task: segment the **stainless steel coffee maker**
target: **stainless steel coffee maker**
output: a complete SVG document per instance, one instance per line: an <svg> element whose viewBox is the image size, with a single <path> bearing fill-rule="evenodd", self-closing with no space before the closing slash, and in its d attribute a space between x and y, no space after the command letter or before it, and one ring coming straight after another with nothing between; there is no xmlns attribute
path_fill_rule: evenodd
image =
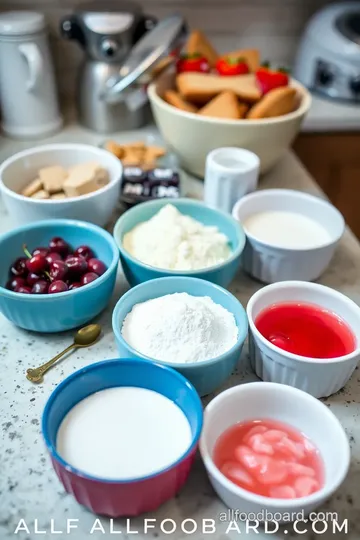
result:
<svg viewBox="0 0 360 540"><path fill-rule="evenodd" d="M61 22L60 30L64 38L77 41L81 46L85 54L78 76L77 93L77 101L79 116L79 121L85 126L100 133L109 133L121 130L134 129L141 127L147 121L149 109L145 92L134 93L137 84L131 86L131 98L127 99L125 92L122 99L110 102L103 97L109 81L117 79L126 59L130 53L132 48L149 30L153 29L157 22L154 17L143 14L141 7L132 1L119 1L105 1L83 4L72 14L64 18Z"/></svg>

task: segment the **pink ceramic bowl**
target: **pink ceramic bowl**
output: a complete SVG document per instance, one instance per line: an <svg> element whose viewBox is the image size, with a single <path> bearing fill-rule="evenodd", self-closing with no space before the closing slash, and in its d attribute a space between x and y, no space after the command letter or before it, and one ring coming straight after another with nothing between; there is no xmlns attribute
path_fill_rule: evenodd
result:
<svg viewBox="0 0 360 540"><path fill-rule="evenodd" d="M51 457L54 468L66 491L74 496L77 501L95 513L112 517L133 516L153 511L165 502L175 496L187 479L195 454L202 427L203 412L200 399L193 386L179 373L163 365L139 359L113 359L93 364L77 371L58 385L51 395L45 407L42 420L43 436ZM189 422L192 435L191 444L179 460L160 472L145 477L123 480L119 479L109 480L89 476L64 461L56 451L56 437L58 429L64 417L77 403L95 392L119 386L132 386L150 389L172 400L183 411ZM171 437L171 426L169 426L169 437Z"/></svg>

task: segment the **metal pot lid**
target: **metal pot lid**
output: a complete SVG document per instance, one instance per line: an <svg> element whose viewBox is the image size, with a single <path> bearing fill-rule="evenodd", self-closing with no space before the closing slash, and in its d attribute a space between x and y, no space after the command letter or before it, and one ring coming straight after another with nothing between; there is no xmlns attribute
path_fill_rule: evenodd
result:
<svg viewBox="0 0 360 540"><path fill-rule="evenodd" d="M106 85L107 87L103 95L104 99L112 101L119 99L119 94L127 88L153 67L162 58L170 54L177 48L182 46L186 37L186 26L184 18L179 15L173 15L161 21L151 30L146 33L133 48L119 71L119 76L109 78Z"/></svg>

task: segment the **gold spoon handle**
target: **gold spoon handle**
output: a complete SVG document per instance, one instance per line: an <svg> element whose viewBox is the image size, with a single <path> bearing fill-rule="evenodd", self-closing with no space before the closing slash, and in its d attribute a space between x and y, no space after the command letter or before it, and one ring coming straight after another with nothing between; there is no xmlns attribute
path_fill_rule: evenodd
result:
<svg viewBox="0 0 360 540"><path fill-rule="evenodd" d="M79 346L75 343L74 343L68 347L60 353L44 364L36 368L32 368L28 369L26 373L26 377L32 382L41 382L43 376L53 364L57 362L60 358L71 350Z"/></svg>

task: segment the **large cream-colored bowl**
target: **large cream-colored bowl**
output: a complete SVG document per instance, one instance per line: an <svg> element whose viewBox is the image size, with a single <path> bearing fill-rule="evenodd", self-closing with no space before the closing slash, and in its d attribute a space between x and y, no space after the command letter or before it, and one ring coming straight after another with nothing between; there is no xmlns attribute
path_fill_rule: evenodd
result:
<svg viewBox="0 0 360 540"><path fill-rule="evenodd" d="M292 113L279 117L256 120L228 120L205 117L196 114L183 111L168 104L160 97L166 89L174 88L174 80L172 76L160 78L158 82L150 85L148 91L149 98L156 123L165 141L177 155L183 168L191 173L203 177L206 157L210 151L220 147L234 146L251 150L259 156L261 163L261 172L265 172L272 168L290 146L300 128L301 124L311 105L311 94L297 81L292 80L291 84L298 90L300 106Z"/></svg>

